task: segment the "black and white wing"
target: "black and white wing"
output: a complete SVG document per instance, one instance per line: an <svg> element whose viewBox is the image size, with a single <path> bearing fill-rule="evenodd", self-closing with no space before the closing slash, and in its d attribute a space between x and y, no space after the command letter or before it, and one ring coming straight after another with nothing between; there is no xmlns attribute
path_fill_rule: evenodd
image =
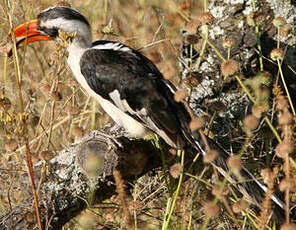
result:
<svg viewBox="0 0 296 230"><path fill-rule="evenodd" d="M153 131L163 138L171 147L182 148L184 144L183 126L188 126L190 119L189 115L182 103L177 103L174 99L175 88L169 81L165 80L154 64L148 59L138 52L130 48L119 43L115 43L108 41L97 41L92 48L86 50L81 58L80 64L81 72L90 87L94 92L110 102L122 111L125 114L117 115L117 117L128 115L145 127ZM128 129L132 124L121 124Z"/></svg>

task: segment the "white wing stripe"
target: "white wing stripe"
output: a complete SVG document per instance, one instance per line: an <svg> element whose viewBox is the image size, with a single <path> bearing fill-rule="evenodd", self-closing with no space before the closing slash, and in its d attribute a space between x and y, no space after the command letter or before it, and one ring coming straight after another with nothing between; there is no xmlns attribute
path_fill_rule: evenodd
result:
<svg viewBox="0 0 296 230"><path fill-rule="evenodd" d="M128 47L118 42L115 43L109 42L108 43L102 44L97 45L93 47L92 48L100 50L107 50L105 49L109 50L120 51L128 52L132 52L132 50Z"/></svg>
<svg viewBox="0 0 296 230"><path fill-rule="evenodd" d="M121 98L118 90L114 90L113 92L109 93L109 95L112 100L119 109L124 112L128 112L138 117L143 123L147 127L155 132L165 140L169 145L174 146L176 145L166 134L163 130L159 129L157 126L147 114L147 110L144 108L138 111L133 110L129 105L125 99L122 100Z"/></svg>
<svg viewBox="0 0 296 230"><path fill-rule="evenodd" d="M117 90L112 91L114 92L109 93L110 98L111 98L117 107L124 112L128 111L127 110L123 104L123 102L120 97L119 91Z"/></svg>

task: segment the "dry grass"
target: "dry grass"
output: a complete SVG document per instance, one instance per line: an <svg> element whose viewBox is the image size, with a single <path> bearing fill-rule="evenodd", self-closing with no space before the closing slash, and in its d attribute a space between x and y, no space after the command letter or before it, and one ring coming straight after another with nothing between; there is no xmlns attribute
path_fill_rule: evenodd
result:
<svg viewBox="0 0 296 230"><path fill-rule="evenodd" d="M0 59L0 80L1 89L0 96L5 99L5 108L0 111L0 186L0 216L21 201L25 195L19 188L22 174L27 173L25 143L28 139L33 161L38 161L41 157L40 153L46 151L53 155L68 146L81 136L91 130L103 128L107 123L112 122L95 101L87 96L74 79L65 62L65 53L53 42L32 44L24 50L19 50L19 68L21 79L21 97L18 93L17 82L15 76L15 62L11 59L6 60L2 55ZM103 39L120 41L134 48L139 49L155 63L166 78L170 79L176 84L180 82L180 70L177 63L181 41L180 30L186 28L190 30L189 17L196 18L202 13L203 5L200 1L177 0L152 0L106 1L88 0L86 1L69 1L69 3L88 18L93 28L94 40ZM216 217L219 212L228 212L234 216L225 197L221 198L222 205L218 204L218 198L210 205L204 203L213 197L210 192L212 186L202 179L204 175L192 176L188 181L182 181L183 171L179 170L176 182L167 172L160 171L156 177L144 177L136 181L131 192L132 196L125 199L133 219L133 227L137 229L169 229L198 229L202 227L215 230L219 225L227 229L232 229L246 220L256 219L248 209L241 210L246 216L235 216L239 219L232 222L225 221L222 216ZM65 229L99 229L103 226L107 226L113 229L124 229L121 218L119 197L114 197L105 203L85 212L65 226ZM12 17L13 27L23 22L34 18L43 9L51 5L64 4L65 1L10 1L0 0L1 9L0 34L3 39L11 42L8 36L10 29L8 17ZM267 108L262 109L261 105L266 103L266 99L256 95L260 90L254 86L254 82L244 82L236 75L236 79L257 107L249 124L237 128L246 132L245 141L237 155L242 155L255 137L251 131L259 125L259 118L264 118L277 136L277 133L265 115ZM285 157L285 174L287 178L293 177L290 173L289 159ZM289 129L289 134L285 133L292 141L293 131L291 124L285 124ZM289 192L291 188L287 186L286 193L286 202L289 203ZM24 113L20 107L20 97L23 102ZM22 127L25 119L27 124L27 131ZM239 200L233 192L233 200ZM201 207L207 207L204 215ZM170 221L167 221L165 214L169 215ZM205 48L205 42L201 51L201 55ZM226 187L224 182L220 192ZM170 209L171 205L176 206L174 210ZM222 194L214 194L216 198ZM235 70L231 75L238 70L237 65ZM168 179L171 183L164 183Z"/></svg>

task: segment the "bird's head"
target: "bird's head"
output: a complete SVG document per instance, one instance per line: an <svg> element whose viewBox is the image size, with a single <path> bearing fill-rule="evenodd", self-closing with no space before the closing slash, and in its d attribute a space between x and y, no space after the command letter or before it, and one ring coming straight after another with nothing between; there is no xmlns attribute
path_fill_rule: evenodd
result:
<svg viewBox="0 0 296 230"><path fill-rule="evenodd" d="M61 39L59 36L59 31L67 32L65 33L70 34L75 34L75 37L73 39L73 43L76 42L78 46L86 47L90 46L92 39L90 26L88 22L84 16L76 10L69 7L60 6L58 7L51 7L44 10L37 16L37 19L27 22L17 27L14 31L15 36L17 40L17 46L23 44L27 44L39 41L53 40L57 40Z"/></svg>

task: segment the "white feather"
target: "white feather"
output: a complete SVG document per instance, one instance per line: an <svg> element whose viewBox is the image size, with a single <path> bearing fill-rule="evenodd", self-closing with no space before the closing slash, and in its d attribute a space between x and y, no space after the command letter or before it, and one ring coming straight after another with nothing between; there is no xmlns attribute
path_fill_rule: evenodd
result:
<svg viewBox="0 0 296 230"><path fill-rule="evenodd" d="M105 49L110 50L121 51L128 52L132 52L132 50L128 47L118 42L107 42L109 43L101 44L97 45L91 48L102 50L107 50Z"/></svg>
<svg viewBox="0 0 296 230"><path fill-rule="evenodd" d="M174 95L176 92L176 90L172 84L172 83L165 79L163 79L163 81L165 84L170 90Z"/></svg>

